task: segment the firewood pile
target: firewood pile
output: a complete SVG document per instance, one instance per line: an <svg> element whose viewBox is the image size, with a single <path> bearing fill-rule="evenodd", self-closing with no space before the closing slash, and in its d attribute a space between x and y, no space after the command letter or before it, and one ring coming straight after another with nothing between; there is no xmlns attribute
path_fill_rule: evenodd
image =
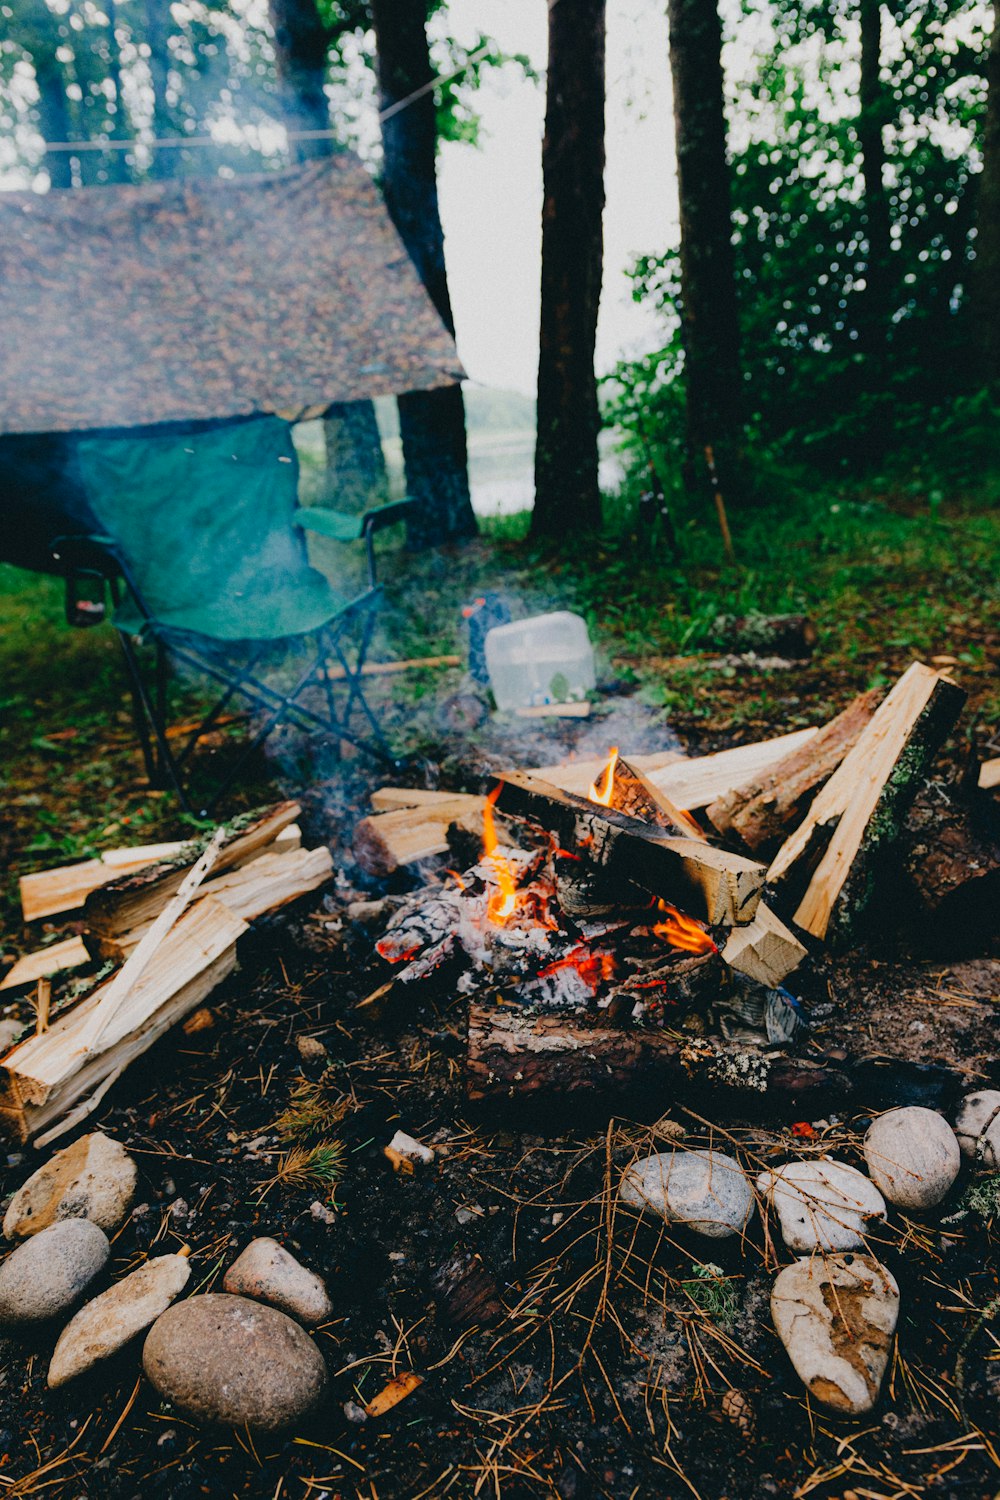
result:
<svg viewBox="0 0 1000 1500"><path fill-rule="evenodd" d="M38 981L36 1032L17 1043L0 1061L0 1127L16 1141L34 1138L40 1146L71 1129L96 1107L123 1070L172 1026L184 1020L235 967L237 942L253 920L326 883L333 869L329 848L302 848L298 804L289 801L221 828L207 841L170 843L113 851L98 859L22 877L20 888L24 920L80 913L83 934L26 955L7 973L0 988L9 989ZM52 976L95 962L102 964L95 982L67 988L59 1008L50 1010Z"/></svg>
<svg viewBox="0 0 1000 1500"><path fill-rule="evenodd" d="M836 953L863 942L908 898L930 924L967 908L981 918L1000 895L1000 849L958 791L930 780L936 756L957 722L966 695L947 675L915 662L887 693L863 693L826 725L698 759L610 754L609 760L506 772L483 798L383 787L355 835L355 853L362 866L381 874L435 853L451 860L398 906L376 945L382 980L362 1004L373 1015L435 987L470 997L466 1092L475 1101L608 1094L643 1087L802 1100L829 1088L848 1092L850 1057L817 1051L792 977L814 952Z"/></svg>

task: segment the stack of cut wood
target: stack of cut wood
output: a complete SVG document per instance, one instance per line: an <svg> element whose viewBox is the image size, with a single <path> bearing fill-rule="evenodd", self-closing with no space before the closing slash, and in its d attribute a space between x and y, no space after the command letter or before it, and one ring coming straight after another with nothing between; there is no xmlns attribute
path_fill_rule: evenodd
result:
<svg viewBox="0 0 1000 1500"><path fill-rule="evenodd" d="M118 963L117 971L57 1014L49 1026L40 1013L37 1033L13 1048L0 1062L0 1125L21 1141L43 1132L42 1141L63 1133L93 1108L125 1067L169 1028L194 1009L236 964L236 943L250 921L319 887L330 877L333 862L328 848L302 849L297 804L290 801L234 821L207 842L164 844L111 852L100 859L24 877L21 882L22 906L27 920L81 911L86 926L82 935L26 955L3 979L4 989L38 980L47 987L51 975L99 959Z"/></svg>

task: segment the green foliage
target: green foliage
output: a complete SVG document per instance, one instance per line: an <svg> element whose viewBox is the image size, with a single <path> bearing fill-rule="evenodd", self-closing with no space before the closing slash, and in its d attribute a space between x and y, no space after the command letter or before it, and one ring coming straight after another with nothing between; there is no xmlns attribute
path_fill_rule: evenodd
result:
<svg viewBox="0 0 1000 1500"><path fill-rule="evenodd" d="M693 1278L682 1282L681 1287L694 1305L709 1316L713 1322L723 1326L734 1322L739 1310L739 1298L732 1284L721 1267L711 1262L697 1263L692 1266Z"/></svg>

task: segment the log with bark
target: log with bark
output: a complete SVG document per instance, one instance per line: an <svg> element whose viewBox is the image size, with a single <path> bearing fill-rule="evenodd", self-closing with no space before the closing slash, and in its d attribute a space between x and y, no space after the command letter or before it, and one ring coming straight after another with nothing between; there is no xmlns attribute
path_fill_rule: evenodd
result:
<svg viewBox="0 0 1000 1500"><path fill-rule="evenodd" d="M718 1093L739 1099L742 1107L765 1095L769 1107L814 1106L821 1095L846 1093L850 1087L840 1059L818 1057L806 1059L679 1035L657 1028L610 1025L601 1015L569 1011L532 1012L516 1006L471 1005L466 1066L466 1093L470 1101L547 1099L565 1102L574 1096L596 1100L603 1096L620 1100L644 1093L656 1096L662 1108L673 1099Z"/></svg>
<svg viewBox="0 0 1000 1500"><path fill-rule="evenodd" d="M676 806L667 795L648 778L643 771L624 758L619 757L613 771L610 807L631 817L640 819L667 832L707 842L706 835L691 814Z"/></svg>
<svg viewBox="0 0 1000 1500"><path fill-rule="evenodd" d="M500 781L496 805L504 814L533 820L557 840L562 849L608 877L608 881L636 885L712 924L732 925L752 920L763 885L764 868L755 862L685 837L668 836L638 819L631 818L526 775L511 772Z"/></svg>
<svg viewBox="0 0 1000 1500"><path fill-rule="evenodd" d="M153 920L179 887L201 853L201 843L193 842L184 846L175 858L124 875L90 893L84 904L84 918L89 932L96 938L115 939ZM273 848L297 848L300 841L295 825L302 808L295 802L283 802L262 813L251 814L231 822L213 871L213 879Z"/></svg>
<svg viewBox="0 0 1000 1500"><path fill-rule="evenodd" d="M809 878L793 918L799 927L817 937L841 943L857 934L871 899L885 851L898 837L907 812L919 791L934 758L955 723L966 693L939 673L915 661L892 688L844 760L815 799L804 820L785 841L768 870L768 881L793 878L802 870Z"/></svg>
<svg viewBox="0 0 1000 1500"><path fill-rule="evenodd" d="M91 892L131 871L177 857L187 846L182 840L164 843L107 851L97 858L49 870L34 872L21 877L19 886L23 917L26 922L78 910Z"/></svg>
<svg viewBox="0 0 1000 1500"><path fill-rule="evenodd" d="M791 826L800 819L809 800L834 771L855 744L874 713L881 695L878 690L871 690L856 698L844 711L818 730L815 735L752 781L719 797L707 807L707 816L719 833L734 833L758 856L774 854Z"/></svg>
<svg viewBox="0 0 1000 1500"><path fill-rule="evenodd" d="M709 634L713 643L732 651L797 660L809 658L819 636L812 620L801 614L774 615L752 614L747 616L722 615L717 617L710 628Z"/></svg>
<svg viewBox="0 0 1000 1500"><path fill-rule="evenodd" d="M934 781L918 796L908 816L900 841L901 861L909 891L916 899L913 915L921 942L952 951L968 951L973 945L983 951L997 942L1000 907L1000 843L981 807L956 786Z"/></svg>

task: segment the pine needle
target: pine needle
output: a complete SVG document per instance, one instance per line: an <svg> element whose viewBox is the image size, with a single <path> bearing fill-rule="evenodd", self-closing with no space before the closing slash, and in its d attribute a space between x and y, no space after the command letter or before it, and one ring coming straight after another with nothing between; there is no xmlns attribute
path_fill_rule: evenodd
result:
<svg viewBox="0 0 1000 1500"><path fill-rule="evenodd" d="M279 1185L289 1188L327 1190L331 1202L335 1201L335 1189L345 1173L346 1153L343 1142L332 1140L320 1142L310 1147L295 1146L280 1157L275 1175L262 1186L259 1196L261 1200L274 1187Z"/></svg>
<svg viewBox="0 0 1000 1500"><path fill-rule="evenodd" d="M293 1088L288 1105L274 1123L281 1140L304 1142L321 1138L337 1127L350 1111L353 1101L351 1095L343 1093L335 1084L331 1075L332 1070L328 1069L317 1079L301 1078Z"/></svg>

